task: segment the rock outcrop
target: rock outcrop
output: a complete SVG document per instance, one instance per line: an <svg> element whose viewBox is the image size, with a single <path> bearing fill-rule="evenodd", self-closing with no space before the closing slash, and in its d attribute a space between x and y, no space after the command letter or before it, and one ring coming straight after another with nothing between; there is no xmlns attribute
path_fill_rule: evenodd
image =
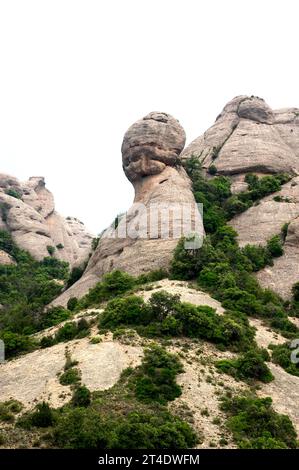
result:
<svg viewBox="0 0 299 470"><path fill-rule="evenodd" d="M94 286L105 273L115 269L119 269L135 275L141 274L162 268L168 268L172 257L173 251L182 235L186 235L191 232L196 232L201 238L203 233L202 219L196 207L189 178L180 163L179 157L185 142L185 132L177 120L166 113L152 112L132 125L125 134L122 145L122 155L124 172L135 188L135 198L132 206L119 222L117 228L109 227L103 235L95 252L91 258L83 277L59 298L55 300L55 304L65 305L69 297L75 296L79 297L86 293L90 287ZM190 217L187 216L190 209Z"/></svg>
<svg viewBox="0 0 299 470"><path fill-rule="evenodd" d="M240 96L235 98L226 105L213 126L187 147L183 153L182 158L187 158L195 154L202 162L203 168L207 170L212 164L216 166L218 174L230 175L237 181L244 181L244 175L249 172L268 174L283 172L287 172L291 174L298 174L299 170L299 110L295 108L274 111L260 98L254 97Z"/></svg>
<svg viewBox="0 0 299 470"><path fill-rule="evenodd" d="M35 259L40 260L49 255L48 247L52 247L54 251L53 256L69 263L71 267L79 265L86 261L91 250L92 237L85 229L82 223L76 219L70 218L65 219L56 212L52 193L46 188L44 177L32 177L25 183L20 182L15 178L8 175L0 174L0 229L9 231L17 245L21 248L28 251Z"/></svg>
<svg viewBox="0 0 299 470"><path fill-rule="evenodd" d="M272 110L262 99L255 97L240 96L235 98L226 105L213 126L188 146L181 155L183 159L189 158L193 155L199 158L205 171L209 177L209 166L214 165L217 171L216 175L228 175L232 181L232 192L237 193L247 189L247 184L244 180L246 174L252 172L260 176L281 173L288 173L291 177L291 181L282 186L281 191L264 198L257 204L232 219L231 224L239 234L239 243L242 247L247 244L264 244L274 235L279 234L284 224L290 224L289 231L285 244L283 256L275 260L273 267L268 267L257 274L262 285L273 289L286 298L290 296L292 284L299 281L298 219L299 215L299 165L299 109L294 108L278 110Z"/></svg>

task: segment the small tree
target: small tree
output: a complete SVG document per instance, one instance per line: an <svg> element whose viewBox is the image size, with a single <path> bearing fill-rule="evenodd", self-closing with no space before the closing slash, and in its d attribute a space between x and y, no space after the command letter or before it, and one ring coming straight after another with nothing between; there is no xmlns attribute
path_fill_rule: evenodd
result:
<svg viewBox="0 0 299 470"><path fill-rule="evenodd" d="M75 389L72 400L72 402L74 406L83 407L88 407L91 403L91 394L90 390L86 387L85 386L81 386Z"/></svg>
<svg viewBox="0 0 299 470"><path fill-rule="evenodd" d="M78 303L78 301L77 297L72 297L68 300L67 305L68 310L73 311L76 307Z"/></svg>
<svg viewBox="0 0 299 470"><path fill-rule="evenodd" d="M47 248L47 250L50 256L54 256L53 255L55 251L55 247L50 245L48 245Z"/></svg>
<svg viewBox="0 0 299 470"><path fill-rule="evenodd" d="M54 424L54 418L53 413L50 407L46 402L42 402L42 403L37 405L35 411L32 413L31 418L31 422L33 426L40 427L48 427Z"/></svg>

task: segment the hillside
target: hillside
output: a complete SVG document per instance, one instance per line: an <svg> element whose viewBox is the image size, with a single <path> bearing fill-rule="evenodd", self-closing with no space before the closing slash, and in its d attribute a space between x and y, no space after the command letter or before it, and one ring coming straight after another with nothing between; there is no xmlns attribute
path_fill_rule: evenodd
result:
<svg viewBox="0 0 299 470"><path fill-rule="evenodd" d="M6 345L6 362L0 365L0 447L81 448L227 448L292 449L298 446L299 420L299 366L292 354L291 341L299 337L299 302L298 241L299 109L273 111L261 98L240 96L227 104L213 126L184 150L185 133L176 119L165 113L152 112L131 126L124 137L122 151L124 172L135 188L135 199L131 208L90 247L91 239L87 235L91 256L84 270L77 269L77 262L42 251L37 257L20 238L10 215L0 233L0 337ZM175 214L167 237L161 220L154 237L136 208L141 202L147 215L153 203L173 209L173 204L203 204L203 216L195 210L191 212L192 234L187 234L187 225ZM9 199L11 214L18 208L20 214L34 197L11 195L21 187L11 178L8 195L4 185L0 197ZM47 202L41 223L49 228L50 198L44 187L38 190L34 181L36 197ZM187 243L199 236L203 246L190 249ZM129 236L132 225L139 230L137 237ZM184 236L175 237L178 224ZM43 236L33 229L33 237Z"/></svg>

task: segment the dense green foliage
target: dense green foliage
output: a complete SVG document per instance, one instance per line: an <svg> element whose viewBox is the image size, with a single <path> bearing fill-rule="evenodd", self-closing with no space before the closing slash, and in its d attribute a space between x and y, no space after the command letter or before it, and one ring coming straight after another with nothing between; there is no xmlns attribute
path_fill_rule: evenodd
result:
<svg viewBox="0 0 299 470"><path fill-rule="evenodd" d="M20 352L32 349L32 341L28 335L48 326L55 325L58 314L57 310L44 311L44 307L56 297L63 288L55 280L65 280L68 275L68 265L53 258L46 258L40 262L36 261L26 252L18 248L14 243L9 233L5 231L0 231L0 249L8 252L17 263L6 266L0 265L0 303L2 307L0 313L0 338L4 340L7 358ZM63 319L67 319L65 313Z"/></svg>
<svg viewBox="0 0 299 470"><path fill-rule="evenodd" d="M142 298L135 296L129 296L113 300L109 302L99 321L99 327L113 329L124 326L134 327L140 334L151 337L158 336L184 336L204 339L234 350L247 350L253 342L254 331L249 325L248 320L244 314L228 311L223 315L218 315L213 308L206 306L198 306L180 302L179 297L160 290L152 295L147 305Z"/></svg>
<svg viewBox="0 0 299 470"><path fill-rule="evenodd" d="M293 362L292 363L291 357L292 351L293 351L296 356L296 360L298 361L299 356L298 351L298 346L297 348L297 352L291 349L290 345L289 343L285 343L280 345L271 345L272 353L272 361L277 364L278 364L282 367L289 373L296 376L299 376L299 362Z"/></svg>
<svg viewBox="0 0 299 470"><path fill-rule="evenodd" d="M227 373L239 379L247 381L249 379L259 380L265 383L269 382L274 379L274 378L270 370L264 361L270 359L270 358L266 350L255 350L253 349L246 352L240 357L237 359L225 359L221 360L216 363L216 367L223 372Z"/></svg>
<svg viewBox="0 0 299 470"><path fill-rule="evenodd" d="M80 382L80 373L78 369L74 368L69 368L59 377L59 381L61 385L71 385L76 384Z"/></svg>
<svg viewBox="0 0 299 470"><path fill-rule="evenodd" d="M40 344L41 348L49 347L60 342L71 341L69 340L78 339L88 336L90 330L90 326L86 319L82 318L77 322L69 322L65 323L62 327L58 329L54 336L45 336L41 339Z"/></svg>
<svg viewBox="0 0 299 470"><path fill-rule="evenodd" d="M28 430L32 427L45 428L54 425L56 419L55 412L50 408L49 404L43 401L43 402L36 405L34 409L31 413L26 413L20 417L17 424L21 427Z"/></svg>
<svg viewBox="0 0 299 470"><path fill-rule="evenodd" d="M242 248L237 245L237 233L226 223L229 218L239 211L232 213L228 208L232 198L236 198L238 203L245 203L245 208L249 207L247 203L279 189L281 184L288 179L285 175L268 176L259 179L253 175L246 175L250 190L235 196L230 196L230 183L228 179L223 177L216 177L211 180L204 179L198 161L191 159L186 166L193 183L193 189L196 200L203 203L204 213L204 224L208 235L205 239L202 248L195 250L184 249L184 238L178 244L174 254L171 272L172 277L176 279L196 279L200 287L208 291L222 303L223 307L231 311L244 313L250 315L263 317L269 323L272 328L280 331L287 337L292 337L298 330L287 318L289 311L280 297L269 290L261 288L252 273L272 264L272 258L281 255L283 251L282 243L284 235L272 237L265 247L248 245Z"/></svg>
<svg viewBox="0 0 299 470"><path fill-rule="evenodd" d="M76 309L78 303L78 299L76 297L72 297L68 300L67 305L67 309L71 311L75 310L75 307Z"/></svg>
<svg viewBox="0 0 299 470"><path fill-rule="evenodd" d="M287 416L276 413L271 406L272 401L269 397L261 399L254 396L250 397L242 397L225 398L222 404L222 408L229 416L227 423L228 428L233 434L235 440L240 448L257 448L261 449L288 448L296 448L296 432L290 420Z"/></svg>
<svg viewBox="0 0 299 470"><path fill-rule="evenodd" d="M21 411L23 407L23 405L19 402L15 400L11 400L4 402L0 402L0 422L12 423L15 419L15 415Z"/></svg>
<svg viewBox="0 0 299 470"><path fill-rule="evenodd" d="M86 266L86 264L81 265L83 266L77 266L73 267L71 271L67 282L67 286L68 288L71 286L81 278L85 270Z"/></svg>
<svg viewBox="0 0 299 470"><path fill-rule="evenodd" d="M98 283L95 287L90 289L88 293L77 303L76 310L97 306L106 301L119 297L128 292L138 288L146 283L160 280L167 277L167 272L160 270L155 271L135 277L118 270L116 270L104 275L102 281Z"/></svg>
<svg viewBox="0 0 299 470"><path fill-rule="evenodd" d="M134 384L136 397L140 400L147 402L155 401L165 405L168 401L172 400L181 395L181 387L176 382L176 375L184 371L177 357L168 353L162 348L158 346L153 346L146 350L142 365L140 367L133 380Z"/></svg>
<svg viewBox="0 0 299 470"><path fill-rule="evenodd" d="M61 415L57 425L54 430L54 442L58 447L69 448L126 449L169 449L174 448L179 449L192 447L196 442L196 438L194 433L188 424L173 416L166 409L157 413L151 410L142 412L132 411L125 416L115 417L117 416L104 417L92 408L75 408Z"/></svg>
<svg viewBox="0 0 299 470"><path fill-rule="evenodd" d="M6 194L17 199L21 199L22 197L21 193L15 189L11 188L10 188L6 190L5 193Z"/></svg>
<svg viewBox="0 0 299 470"><path fill-rule="evenodd" d="M205 229L207 233L214 233L218 227L224 225L224 222L236 215L246 210L250 207L257 201L266 196L281 189L281 185L285 183L289 180L289 176L285 174L279 174L271 176L265 176L259 179L256 175L250 174L246 174L246 181L248 184L248 190L238 194L232 195L230 189L231 184L229 178L222 176L216 176L212 179L206 179L203 175L199 159L195 157L187 160L185 164L185 168L193 183L193 190L196 202L203 204ZM213 164L208 172L214 176L216 171Z"/></svg>
<svg viewBox="0 0 299 470"><path fill-rule="evenodd" d="M91 403L91 393L89 389L85 386L77 386L73 394L72 401L73 406L82 407L88 407Z"/></svg>

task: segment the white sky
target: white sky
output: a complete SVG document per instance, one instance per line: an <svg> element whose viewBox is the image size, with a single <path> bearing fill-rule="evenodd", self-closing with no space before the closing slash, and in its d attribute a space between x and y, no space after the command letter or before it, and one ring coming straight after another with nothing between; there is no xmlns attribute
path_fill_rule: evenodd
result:
<svg viewBox="0 0 299 470"><path fill-rule="evenodd" d="M152 110L169 112L179 119L187 134L187 142L193 140L211 125L227 101L240 94L254 94L262 97L274 108L299 106L298 56L299 52L298 1L252 0L117 0L0 0L0 171L24 179L34 175L46 177L47 187L54 193L57 210L63 214L77 216L96 234L113 220L116 214L127 209L133 200L133 190L122 171L120 148L124 132L135 121Z"/></svg>

